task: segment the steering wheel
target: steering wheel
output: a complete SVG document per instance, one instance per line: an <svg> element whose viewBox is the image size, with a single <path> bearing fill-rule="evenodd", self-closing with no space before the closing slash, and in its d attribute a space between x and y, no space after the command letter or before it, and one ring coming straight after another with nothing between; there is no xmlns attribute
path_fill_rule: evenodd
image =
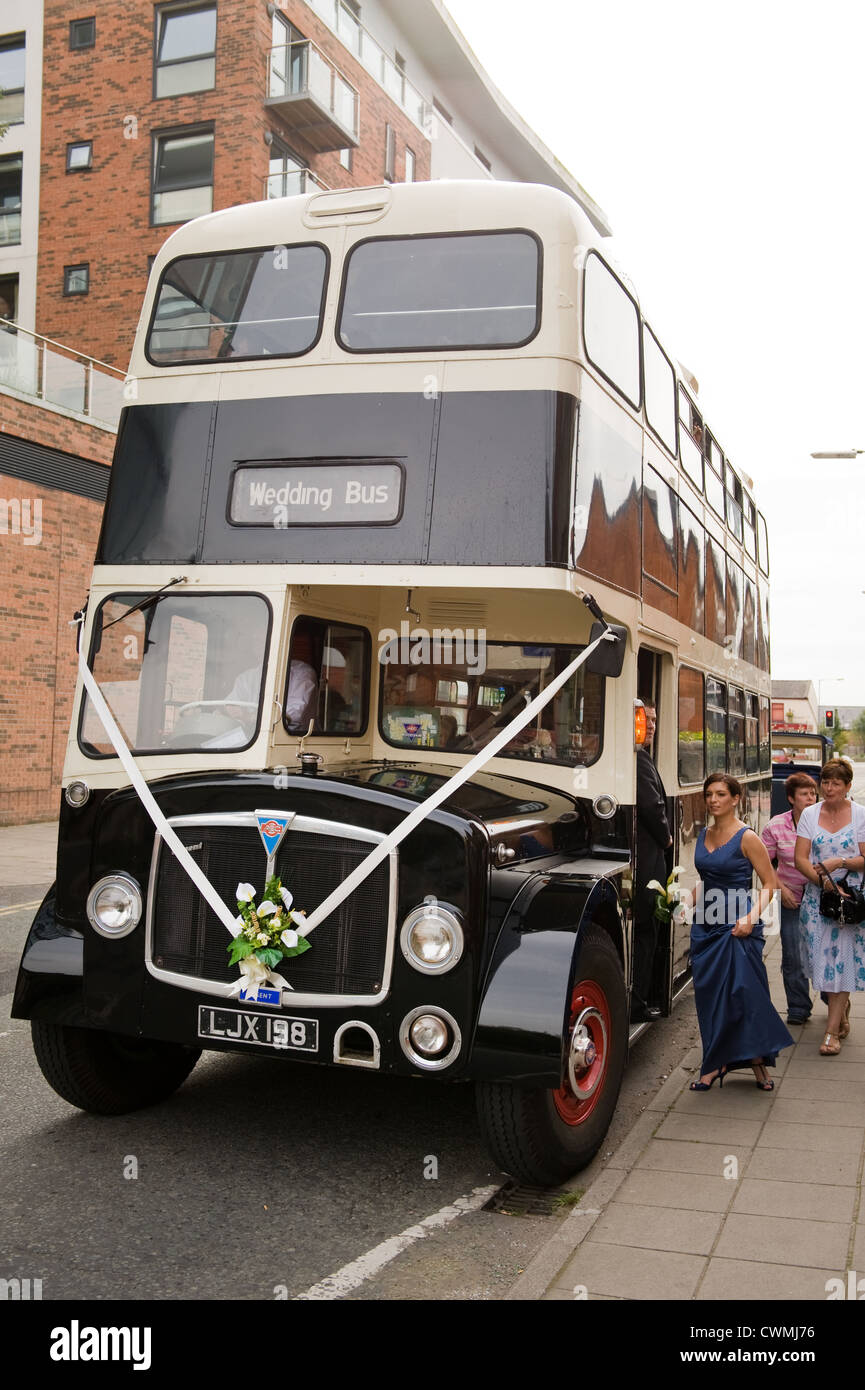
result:
<svg viewBox="0 0 865 1390"><path fill-rule="evenodd" d="M178 718L190 710L197 708L217 708L234 707L258 710L259 705L258 701L253 702L237 699L229 699L225 698L217 700L195 700L182 705L177 711Z"/></svg>

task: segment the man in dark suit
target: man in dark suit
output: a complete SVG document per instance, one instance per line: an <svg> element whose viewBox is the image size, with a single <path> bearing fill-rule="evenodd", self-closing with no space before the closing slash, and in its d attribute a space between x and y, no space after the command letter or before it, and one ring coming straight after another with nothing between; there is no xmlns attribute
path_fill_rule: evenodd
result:
<svg viewBox="0 0 865 1390"><path fill-rule="evenodd" d="M656 710L653 704L645 703L646 735L644 744L637 752L637 832L634 889L634 922L633 967L631 1022L653 1021L661 1016L661 1009L651 1002L652 976L659 924L654 915L656 891L645 887L653 878L664 885L667 875L666 857L672 838L666 812L666 792L651 754L651 747L656 727Z"/></svg>

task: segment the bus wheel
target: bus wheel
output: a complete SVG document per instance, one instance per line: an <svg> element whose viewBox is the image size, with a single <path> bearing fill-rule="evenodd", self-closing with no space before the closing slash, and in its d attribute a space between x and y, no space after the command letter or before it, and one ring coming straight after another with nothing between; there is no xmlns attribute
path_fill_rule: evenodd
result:
<svg viewBox="0 0 865 1390"><path fill-rule="evenodd" d="M556 1185L590 1162L602 1143L616 1105L626 1056L628 1031L627 997L620 961L609 936L593 924L584 931L572 995L566 1046L567 1067L563 1085L555 1090L530 1089L508 1082L482 1082L477 1084L478 1116L489 1150L504 1171L523 1182L548 1186Z"/></svg>
<svg viewBox="0 0 865 1390"><path fill-rule="evenodd" d="M182 1084L200 1057L200 1050L168 1042L144 1040L106 1032L33 1020L31 1024L32 1040L36 1058L46 1080L63 1099L83 1110L101 1115L118 1115L154 1104L168 1097Z"/></svg>

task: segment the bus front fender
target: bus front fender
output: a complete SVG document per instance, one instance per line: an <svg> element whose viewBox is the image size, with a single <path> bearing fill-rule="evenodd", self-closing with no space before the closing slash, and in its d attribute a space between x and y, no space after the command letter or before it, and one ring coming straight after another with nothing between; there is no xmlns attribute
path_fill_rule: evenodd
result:
<svg viewBox="0 0 865 1390"><path fill-rule="evenodd" d="M615 924L622 924L616 889L606 880L544 878L518 896L502 925L487 973L468 1071L474 1079L506 1080L526 1085L555 1088L562 1085L571 999L585 926L596 921L609 932L622 959Z"/></svg>
<svg viewBox="0 0 865 1390"><path fill-rule="evenodd" d="M84 939L81 932L58 922L55 909L57 886L53 884L35 915L23 950L12 1004L11 1017L23 1019L39 1019L69 1025L87 1026L83 1000Z"/></svg>

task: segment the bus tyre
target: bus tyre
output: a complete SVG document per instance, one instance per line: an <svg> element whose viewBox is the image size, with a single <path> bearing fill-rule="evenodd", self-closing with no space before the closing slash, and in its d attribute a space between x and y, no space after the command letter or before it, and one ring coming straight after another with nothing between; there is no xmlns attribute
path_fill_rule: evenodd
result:
<svg viewBox="0 0 865 1390"><path fill-rule="evenodd" d="M556 1090L528 1088L509 1082L480 1082L477 1086L478 1115L487 1146L501 1169L522 1182L546 1186L557 1185L591 1161L604 1139L617 1101L627 1050L628 1028L627 996L620 961L611 939L594 923L584 930L572 996L565 1054L568 1059L564 1084Z"/></svg>
<svg viewBox="0 0 865 1390"><path fill-rule="evenodd" d="M154 1104L168 1097L183 1083L200 1057L200 1050L168 1042L139 1039L106 1032L33 1020L31 1024L33 1046L38 1063L46 1080L63 1099L83 1110L100 1115L118 1115Z"/></svg>

